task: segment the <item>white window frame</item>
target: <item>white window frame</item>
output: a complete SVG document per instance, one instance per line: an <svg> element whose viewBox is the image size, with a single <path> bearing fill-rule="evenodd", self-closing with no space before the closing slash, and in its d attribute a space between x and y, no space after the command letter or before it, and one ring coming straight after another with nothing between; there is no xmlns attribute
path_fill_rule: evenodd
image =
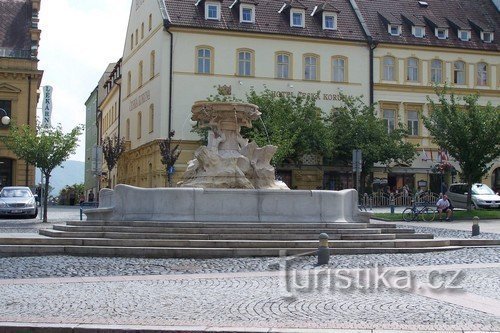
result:
<svg viewBox="0 0 500 333"><path fill-rule="evenodd" d="M337 15L336 13L328 12L323 12L322 14L323 30L337 30ZM333 27L327 27L326 22L327 17L332 17L333 19Z"/></svg>
<svg viewBox="0 0 500 333"><path fill-rule="evenodd" d="M346 82L346 59L341 57L334 57L332 60L332 81L335 82ZM340 63L341 61L341 67L340 65L339 67ZM338 76L340 75L341 77Z"/></svg>
<svg viewBox="0 0 500 333"><path fill-rule="evenodd" d="M414 37L420 38L424 38L425 36L425 27L421 26L412 26L412 33ZM422 34L417 34L417 31L420 31L421 33Z"/></svg>
<svg viewBox="0 0 500 333"><path fill-rule="evenodd" d="M304 80L310 81L314 81L318 80L318 75L319 57L314 55L307 55L305 56L304 57Z"/></svg>
<svg viewBox="0 0 500 333"><path fill-rule="evenodd" d="M400 36L402 31L401 25L389 24L388 25L388 33L393 36ZM394 28L396 28L397 32L395 33L392 32L393 27Z"/></svg>
<svg viewBox="0 0 500 333"><path fill-rule="evenodd" d="M386 128L388 133L390 133L394 131L395 130L396 114L396 110L394 109L386 108L388 109L383 109L382 114L383 112L383 118L384 124ZM392 116L388 116L391 115L392 113Z"/></svg>
<svg viewBox="0 0 500 333"><path fill-rule="evenodd" d="M454 61L452 65L453 71L452 69L453 79L453 83L459 85L466 85L467 83L467 75L466 71L467 69L467 65L464 61L458 60L459 61ZM459 64L463 64L463 68L457 68L458 63ZM463 78L463 82L460 82L459 78Z"/></svg>
<svg viewBox="0 0 500 333"><path fill-rule="evenodd" d="M433 83L437 83L439 84L443 82L443 61L439 59L432 59L430 62L430 72L431 70L430 81ZM439 63L441 67L437 68L433 65L436 64Z"/></svg>
<svg viewBox="0 0 500 333"><path fill-rule="evenodd" d="M419 126L420 128L419 116L418 111L414 110L408 110L407 113L407 124L410 137L411 136L418 136L419 134ZM410 114L412 115L416 115L416 118L410 118Z"/></svg>
<svg viewBox="0 0 500 333"><path fill-rule="evenodd" d="M249 50L241 50L237 51L237 56L238 76L252 76L252 72L253 54L254 53ZM242 53L243 54L243 58L241 58ZM245 56L249 56L248 58Z"/></svg>
<svg viewBox="0 0 500 333"><path fill-rule="evenodd" d="M208 20L220 20L221 10L221 4L217 2L206 2L205 5L205 19ZM215 6L216 8L216 17L210 17L209 15L210 11L209 10L211 6Z"/></svg>
<svg viewBox="0 0 500 333"><path fill-rule="evenodd" d="M471 31L467 30L461 30L459 29L457 33L458 37L461 41L470 41L471 37ZM466 38L464 39L462 35L464 33L466 34Z"/></svg>
<svg viewBox="0 0 500 333"><path fill-rule="evenodd" d="M435 36L439 39L447 39L448 37L448 29L446 28L435 28ZM440 32L443 32L443 37L440 37Z"/></svg>
<svg viewBox="0 0 500 333"><path fill-rule="evenodd" d="M385 56L382 61L383 71L382 76L384 81L396 81L396 73L397 59L391 56ZM390 59L394 62L392 62L392 66L387 65L385 61L386 59ZM387 78L389 73L392 73L391 78Z"/></svg>
<svg viewBox="0 0 500 333"><path fill-rule="evenodd" d="M276 78L281 79L290 79L291 77L291 55L287 53L277 53L276 56ZM286 61L284 61L284 57L286 57ZM281 56L281 60L280 62L280 58Z"/></svg>
<svg viewBox="0 0 500 333"><path fill-rule="evenodd" d="M419 82L420 80L420 69L419 71L420 64L419 59L415 57L412 57L407 59L407 71L406 76L407 76L406 80L410 82ZM414 66L410 66L412 61L414 60L415 61Z"/></svg>
<svg viewBox="0 0 500 333"><path fill-rule="evenodd" d="M291 9L290 12L290 26L293 27L299 27L304 28L305 26L305 11L301 9ZM300 14L301 18L301 24L299 25L294 24L294 19L293 21L294 15L295 14Z"/></svg>
<svg viewBox="0 0 500 333"><path fill-rule="evenodd" d="M241 4L239 8L240 10L240 22L245 23L255 23L255 6L253 5L245 4ZM243 14L244 9L249 9L251 12L251 19L249 20L245 20Z"/></svg>
<svg viewBox="0 0 500 333"><path fill-rule="evenodd" d="M479 86L487 86L488 84L488 64L484 62L481 62L476 65L476 85Z"/></svg>
<svg viewBox="0 0 500 333"><path fill-rule="evenodd" d="M494 39L494 36L493 32L487 32L481 31L480 34L481 40L486 43L492 43ZM486 36L490 36L489 37L487 40Z"/></svg>

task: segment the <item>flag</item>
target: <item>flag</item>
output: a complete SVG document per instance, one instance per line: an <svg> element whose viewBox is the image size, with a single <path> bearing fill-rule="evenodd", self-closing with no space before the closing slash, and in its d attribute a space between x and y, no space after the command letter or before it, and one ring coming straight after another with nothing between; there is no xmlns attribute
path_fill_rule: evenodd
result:
<svg viewBox="0 0 500 333"><path fill-rule="evenodd" d="M429 158L427 154L423 148L422 149L423 154L422 157L422 161L428 161L429 159Z"/></svg>

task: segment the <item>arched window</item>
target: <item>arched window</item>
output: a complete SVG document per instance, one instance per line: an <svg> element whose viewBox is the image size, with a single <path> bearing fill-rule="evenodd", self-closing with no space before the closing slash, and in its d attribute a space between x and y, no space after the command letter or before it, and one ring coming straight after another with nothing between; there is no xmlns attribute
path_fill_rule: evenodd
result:
<svg viewBox="0 0 500 333"><path fill-rule="evenodd" d="M396 72L395 61L394 57L388 56L387 56L383 58L383 80L390 81L396 81Z"/></svg>
<svg viewBox="0 0 500 333"><path fill-rule="evenodd" d="M442 61L438 59L434 59L431 63L431 82L434 83L438 84L443 82L443 63Z"/></svg>
<svg viewBox="0 0 500 333"><path fill-rule="evenodd" d="M126 127L125 134L126 134L125 136L127 141L130 141L130 120L128 117L126 120Z"/></svg>
<svg viewBox="0 0 500 333"><path fill-rule="evenodd" d="M154 77L155 73L155 52L153 49L150 54L150 79L152 79Z"/></svg>
<svg viewBox="0 0 500 333"><path fill-rule="evenodd" d="M196 48L197 60L196 72L199 74L213 74L213 48L206 46L200 46Z"/></svg>
<svg viewBox="0 0 500 333"><path fill-rule="evenodd" d="M304 68L304 80L313 80L311 81L319 80L319 56L315 55L306 54L303 58Z"/></svg>
<svg viewBox="0 0 500 333"><path fill-rule="evenodd" d="M291 73L291 54L282 52L278 52L280 53L276 53L276 78L283 79L288 79L292 78Z"/></svg>
<svg viewBox="0 0 500 333"><path fill-rule="evenodd" d="M139 112L137 116L137 139L139 139L141 138L142 126L142 112Z"/></svg>
<svg viewBox="0 0 500 333"><path fill-rule="evenodd" d="M416 58L408 58L407 61L407 81L418 82L419 80L419 60Z"/></svg>
<svg viewBox="0 0 500 333"><path fill-rule="evenodd" d="M346 82L347 80L347 59L344 57L333 57L332 60L332 81L335 82Z"/></svg>
<svg viewBox="0 0 500 333"><path fill-rule="evenodd" d="M149 133L152 133L154 130L154 106L152 103L149 108Z"/></svg>
<svg viewBox="0 0 500 333"><path fill-rule="evenodd" d="M453 81L455 84L464 85L466 84L466 79L465 62L461 61L455 61L453 67Z"/></svg>
<svg viewBox="0 0 500 333"><path fill-rule="evenodd" d="M138 85L140 88L143 84L143 61L141 61L139 62L138 71Z"/></svg>
<svg viewBox="0 0 500 333"><path fill-rule="evenodd" d="M241 50L237 50L237 64L238 68L237 69L238 76L253 76L254 74L254 51L249 49L239 49Z"/></svg>
<svg viewBox="0 0 500 333"><path fill-rule="evenodd" d="M481 86L485 86L488 85L488 66L486 63L482 62L477 64L477 79L476 81L477 85Z"/></svg>
<svg viewBox="0 0 500 333"><path fill-rule="evenodd" d="M127 95L130 95L131 93L131 72L129 71L127 75Z"/></svg>

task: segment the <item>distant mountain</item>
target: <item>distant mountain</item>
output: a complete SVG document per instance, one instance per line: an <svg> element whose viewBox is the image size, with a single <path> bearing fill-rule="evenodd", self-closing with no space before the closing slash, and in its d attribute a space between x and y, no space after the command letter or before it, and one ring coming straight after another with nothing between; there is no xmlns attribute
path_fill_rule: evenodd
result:
<svg viewBox="0 0 500 333"><path fill-rule="evenodd" d="M51 175L50 182L50 186L54 188L50 194L50 195L57 196L63 188L67 185L79 184L84 182L84 162L80 161L75 161L69 160L64 162L61 166L54 169ZM37 185L40 182L41 174L40 170L38 168L36 174L36 181Z"/></svg>

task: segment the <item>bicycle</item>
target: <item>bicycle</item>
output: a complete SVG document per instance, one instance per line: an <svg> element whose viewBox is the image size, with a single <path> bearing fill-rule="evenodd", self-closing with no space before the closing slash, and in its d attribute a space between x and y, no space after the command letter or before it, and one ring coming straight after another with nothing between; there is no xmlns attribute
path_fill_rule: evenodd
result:
<svg viewBox="0 0 500 333"><path fill-rule="evenodd" d="M402 214L403 220L407 222L414 221L418 220L420 215L422 219L422 220L428 222L433 221L435 218L436 210L432 207L428 206L424 203L419 209L419 207L416 203L411 207L409 207L404 210Z"/></svg>

